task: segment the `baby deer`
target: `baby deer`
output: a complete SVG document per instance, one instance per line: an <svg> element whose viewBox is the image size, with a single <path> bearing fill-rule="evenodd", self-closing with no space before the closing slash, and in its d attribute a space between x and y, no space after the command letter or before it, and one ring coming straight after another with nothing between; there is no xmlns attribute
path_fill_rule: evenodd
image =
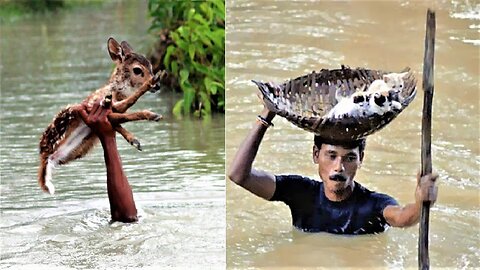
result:
<svg viewBox="0 0 480 270"><path fill-rule="evenodd" d="M119 124L126 122L141 120L159 121L162 116L147 110L127 114L123 114L144 94L149 90L153 92L159 89L160 74L153 75L151 63L143 56L134 52L130 45L123 40L120 45L114 38L109 38L107 43L109 53L116 66L107 84L89 95L82 103L86 103L90 109L96 101L103 100L108 96L112 98L112 113L108 116L116 131L120 133L130 144L141 150L140 142L133 135ZM38 175L38 183L44 191L54 195L55 189L51 181L54 167L85 156L98 141L97 137L81 119L77 112L80 105L69 105L57 114L42 135L39 146L40 150L40 165Z"/></svg>

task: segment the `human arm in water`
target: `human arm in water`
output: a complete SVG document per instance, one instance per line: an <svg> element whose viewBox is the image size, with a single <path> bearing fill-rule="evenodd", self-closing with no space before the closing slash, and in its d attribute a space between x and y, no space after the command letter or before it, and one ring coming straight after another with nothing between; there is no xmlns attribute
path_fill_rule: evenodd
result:
<svg viewBox="0 0 480 270"><path fill-rule="evenodd" d="M394 227L408 227L416 224L419 220L421 212L422 205L424 201L429 201L433 204L437 198L437 187L434 185L439 175L435 174L429 174L422 177L418 173L417 178L417 184L415 192L415 202L408 204L404 206L398 206L390 205L385 208L383 212L384 217L389 224Z"/></svg>
<svg viewBox="0 0 480 270"><path fill-rule="evenodd" d="M110 206L112 221L129 222L134 222L138 220L137 211L133 197L132 191L122 167L121 159L118 151L116 142L115 131L108 119L108 116L111 112L111 105L104 107L98 102L93 105L91 112L87 113L85 104L80 107L78 111L82 119L100 139L104 152L104 157L107 173L107 189Z"/></svg>
<svg viewBox="0 0 480 270"><path fill-rule="evenodd" d="M251 130L237 151L232 163L230 165L228 176L233 182L260 197L268 200L273 196L276 187L275 176L270 173L252 168L252 165L255 158L264 135L268 127L257 121L255 125ZM264 119L270 124L276 114L267 110L269 109L264 108L260 115Z"/></svg>

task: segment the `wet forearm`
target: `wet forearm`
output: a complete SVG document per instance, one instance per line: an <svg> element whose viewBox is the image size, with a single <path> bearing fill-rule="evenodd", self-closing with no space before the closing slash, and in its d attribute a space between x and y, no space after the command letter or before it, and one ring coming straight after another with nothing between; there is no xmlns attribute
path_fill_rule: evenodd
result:
<svg viewBox="0 0 480 270"><path fill-rule="evenodd" d="M421 208L421 204L415 203L408 204L402 207L398 206L390 207L392 208L385 212L385 217L387 221L391 226L398 227L408 227L414 225L419 222Z"/></svg>
<svg viewBox="0 0 480 270"><path fill-rule="evenodd" d="M111 211L112 219L118 221L129 222L137 220L137 212L134 201L132 191L122 167L121 159L117 149L115 136L106 136L100 138L104 151L104 156L107 172L107 188Z"/></svg>
<svg viewBox="0 0 480 270"><path fill-rule="evenodd" d="M401 220L403 223L404 227L406 227L414 225L419 222L420 215L421 205L416 203L412 203L404 206L404 208L402 212L402 216Z"/></svg>
<svg viewBox="0 0 480 270"><path fill-rule="evenodd" d="M116 141L116 137L101 137L100 139L102 146L104 150L104 158L107 171L107 182L113 184L117 182L121 182L126 181L126 177L123 171L121 160L117 148Z"/></svg>
<svg viewBox="0 0 480 270"><path fill-rule="evenodd" d="M256 123L244 141L240 146L231 164L228 175L231 180L240 185L248 178L251 173L252 169L252 165L258 151L260 144L267 129L268 128L260 123ZM275 115L267 110L264 110L260 115L269 122L271 122Z"/></svg>

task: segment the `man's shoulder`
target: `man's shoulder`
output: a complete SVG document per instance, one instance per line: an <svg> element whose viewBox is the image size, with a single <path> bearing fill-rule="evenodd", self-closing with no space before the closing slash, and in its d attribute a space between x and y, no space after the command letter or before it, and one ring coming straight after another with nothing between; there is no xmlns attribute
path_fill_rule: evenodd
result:
<svg viewBox="0 0 480 270"><path fill-rule="evenodd" d="M282 182L288 182L294 184L300 184L315 185L315 186L319 185L323 185L323 182L319 181L316 180L305 176L293 174L282 174L280 175L275 175L275 179L277 183Z"/></svg>
<svg viewBox="0 0 480 270"><path fill-rule="evenodd" d="M356 183L356 187L355 189L358 195L366 197L369 199L374 199L378 201L388 201L392 204L398 204L395 199L391 196L387 194L374 191L368 189L357 182L354 183Z"/></svg>
<svg viewBox="0 0 480 270"><path fill-rule="evenodd" d="M280 175L275 175L276 182L274 196L269 200L276 201L283 201L288 203L299 200L303 200L309 196L313 196L319 192L319 188L323 183L305 176L297 175L291 175L284 174Z"/></svg>

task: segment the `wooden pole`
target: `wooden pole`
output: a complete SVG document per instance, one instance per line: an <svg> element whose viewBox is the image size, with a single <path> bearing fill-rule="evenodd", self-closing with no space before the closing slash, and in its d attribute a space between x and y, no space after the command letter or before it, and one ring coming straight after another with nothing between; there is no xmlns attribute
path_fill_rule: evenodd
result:
<svg viewBox="0 0 480 270"><path fill-rule="evenodd" d="M434 88L434 56L435 34L436 27L435 16L435 12L429 9L428 8L427 14L424 61L423 68L423 82L424 98L422 124L421 164L421 176L432 173L431 146L431 125L432 103ZM430 201L425 201L422 206L419 232L418 257L419 269L424 270L429 268L428 238L429 226Z"/></svg>

